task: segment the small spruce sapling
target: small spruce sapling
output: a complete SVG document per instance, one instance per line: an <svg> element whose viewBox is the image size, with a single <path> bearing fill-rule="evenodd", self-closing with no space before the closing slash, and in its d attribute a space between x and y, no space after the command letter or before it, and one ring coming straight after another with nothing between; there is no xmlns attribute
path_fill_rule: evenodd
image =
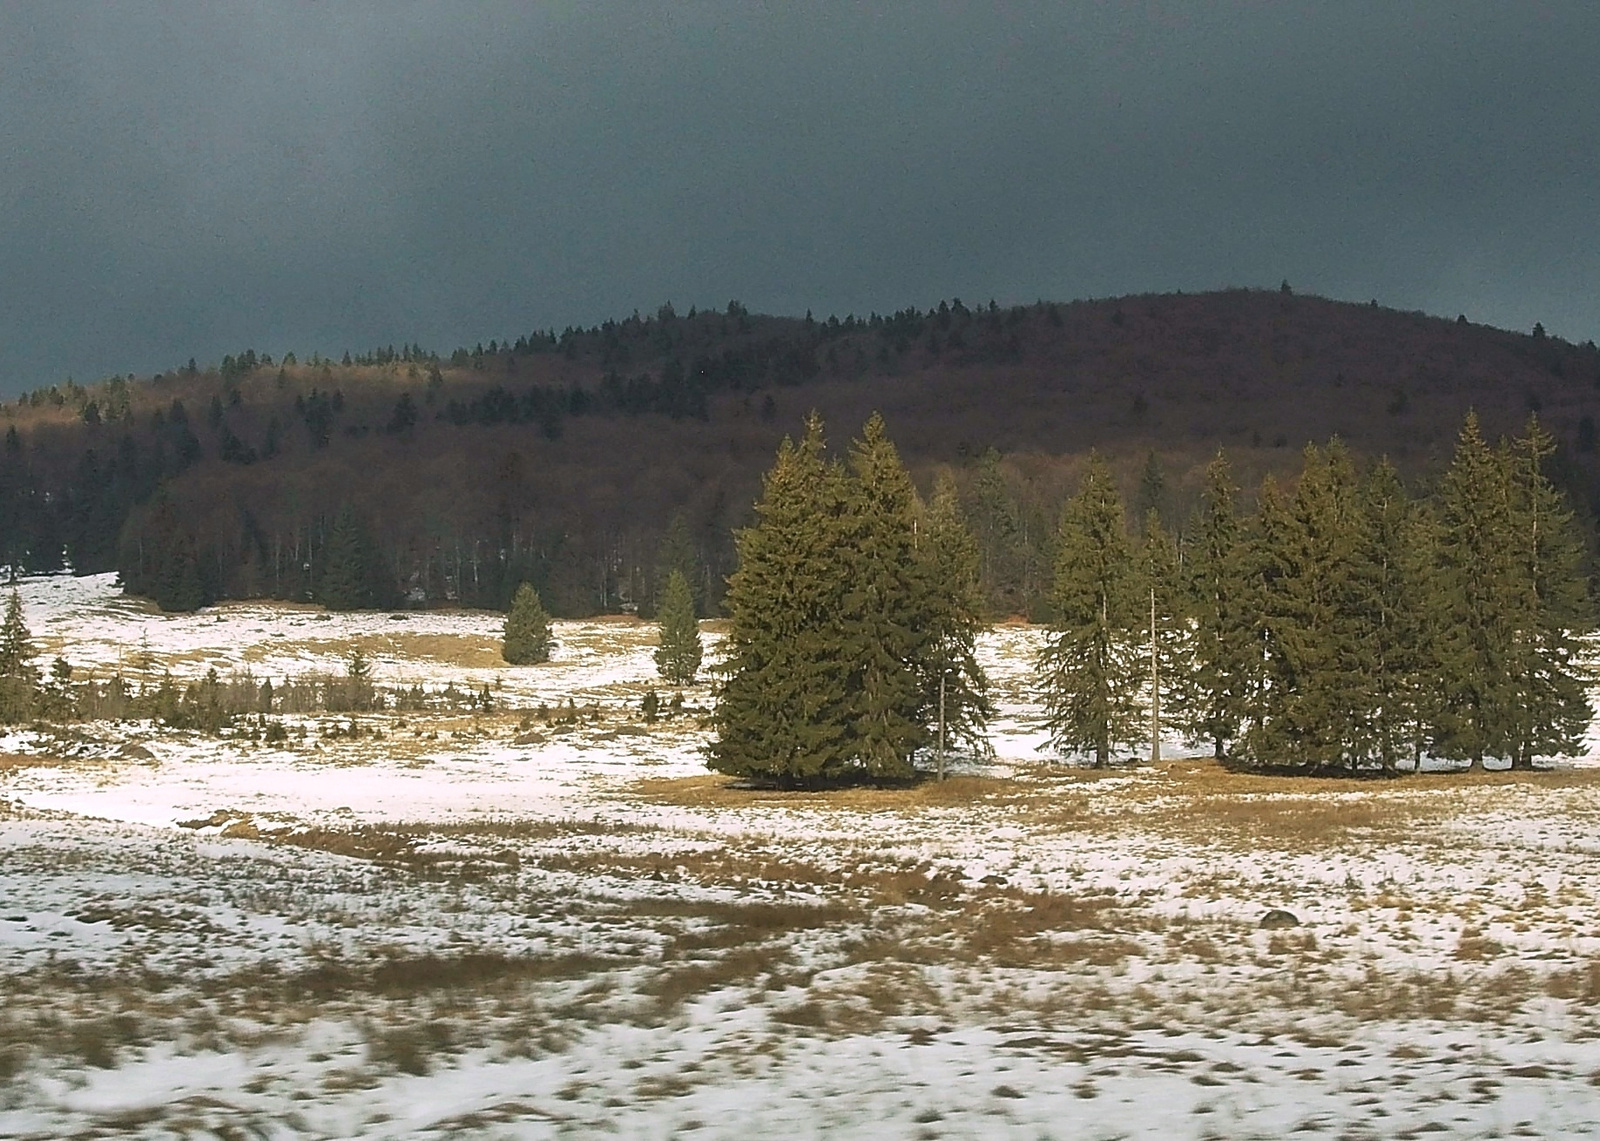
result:
<svg viewBox="0 0 1600 1141"><path fill-rule="evenodd" d="M503 649L503 657L509 664L518 665L541 663L549 661L553 647L551 620L534 588L524 581L517 589L505 622Z"/></svg>
<svg viewBox="0 0 1600 1141"><path fill-rule="evenodd" d="M4 622L0 626L0 721L21 721L31 714L37 696L36 689L37 673L32 663L35 653L25 621L19 592L13 589L7 605Z"/></svg>
<svg viewBox="0 0 1600 1141"><path fill-rule="evenodd" d="M702 662L703 650L690 586L682 571L674 568L669 575L660 605L660 644L654 657L660 676L673 685L692 684Z"/></svg>

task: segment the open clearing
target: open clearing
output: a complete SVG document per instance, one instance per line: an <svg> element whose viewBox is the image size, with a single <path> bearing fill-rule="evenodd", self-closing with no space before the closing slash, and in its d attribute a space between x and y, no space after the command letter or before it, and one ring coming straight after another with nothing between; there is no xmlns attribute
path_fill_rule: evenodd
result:
<svg viewBox="0 0 1600 1141"><path fill-rule="evenodd" d="M651 625L625 621L558 623L556 661L516 670L497 664L497 614L328 615L304 608L237 603L189 616L162 616L119 596L106 576L27 580L22 589L35 641L83 671L149 679L249 669L260 679L340 672L352 643L370 655L378 684L491 690L494 713L357 714L361 736L326 736L351 715L291 718L288 748L133 724L88 723L0 736L0 1137L835 1137L1543 1137L1600 1133L1600 768L1342 782L1240 776L1195 759L1095 774L1049 762L1027 683L1035 630L1004 626L981 646L1001 698L992 762L960 761L954 780L902 789L783 794L734 789L702 769L704 688L686 692L684 714L647 725L637 709L653 678ZM1298 925L1262 926L1272 909L1291 911ZM573 703L572 723L537 715Z"/></svg>

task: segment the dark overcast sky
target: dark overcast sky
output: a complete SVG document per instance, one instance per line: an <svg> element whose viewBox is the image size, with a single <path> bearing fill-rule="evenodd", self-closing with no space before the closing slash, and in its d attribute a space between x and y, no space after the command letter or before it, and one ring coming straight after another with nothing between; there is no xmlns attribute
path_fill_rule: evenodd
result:
<svg viewBox="0 0 1600 1141"><path fill-rule="evenodd" d="M1576 341L1600 335L1600 3L1107 1L1026 5L663 5L221 0L97 3L15 0L0 10L0 393L61 379L160 369L237 350L327 352L414 340L436 349L676 303L793 313L886 310L952 297L1010 302L1291 281L1299 289L1525 328L1537 321Z"/></svg>

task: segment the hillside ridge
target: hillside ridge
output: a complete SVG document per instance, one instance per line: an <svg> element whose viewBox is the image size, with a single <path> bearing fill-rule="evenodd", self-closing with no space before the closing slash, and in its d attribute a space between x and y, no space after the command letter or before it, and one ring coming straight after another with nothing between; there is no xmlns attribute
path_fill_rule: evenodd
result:
<svg viewBox="0 0 1600 1141"><path fill-rule="evenodd" d="M520 577L540 583L557 613L578 614L651 603L662 536L680 513L712 604L732 563L731 530L745 523L778 440L814 408L828 421L836 452L876 409L922 485L939 464L952 467L977 530L1011 529L1039 550L1089 448L1109 456L1130 498L1154 455L1166 511L1181 524L1206 458L1226 447L1246 487L1267 472L1293 472L1301 445L1339 435L1360 455L1389 455L1412 480L1439 470L1467 408L1476 408L1489 434L1516 432L1533 412L1562 445L1556 474L1587 515L1600 495L1594 420L1600 409L1600 350L1557 338L1281 291L1231 290L970 308L957 301L881 316L816 319L752 315L735 301L724 310L656 313L435 355L412 345L340 359L273 359L247 350L215 366L41 390L0 408L0 561L32 569L122 570L132 586L151 548L184 547L203 596L317 596L318 558L342 514L388 582L383 601L503 603Z"/></svg>

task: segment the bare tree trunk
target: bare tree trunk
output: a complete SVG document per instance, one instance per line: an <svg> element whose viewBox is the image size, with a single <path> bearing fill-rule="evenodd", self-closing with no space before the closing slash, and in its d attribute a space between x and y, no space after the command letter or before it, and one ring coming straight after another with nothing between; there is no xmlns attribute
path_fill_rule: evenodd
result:
<svg viewBox="0 0 1600 1141"><path fill-rule="evenodd" d="M945 777L946 710L946 679L943 672L941 672L939 692L939 711L937 753L937 774L938 780L943 781Z"/></svg>
<svg viewBox="0 0 1600 1141"><path fill-rule="evenodd" d="M1161 728L1160 703L1160 688L1158 662L1155 591L1153 585L1150 590L1150 665L1151 687L1151 748L1150 759L1152 765L1159 765L1162 759L1160 742Z"/></svg>

